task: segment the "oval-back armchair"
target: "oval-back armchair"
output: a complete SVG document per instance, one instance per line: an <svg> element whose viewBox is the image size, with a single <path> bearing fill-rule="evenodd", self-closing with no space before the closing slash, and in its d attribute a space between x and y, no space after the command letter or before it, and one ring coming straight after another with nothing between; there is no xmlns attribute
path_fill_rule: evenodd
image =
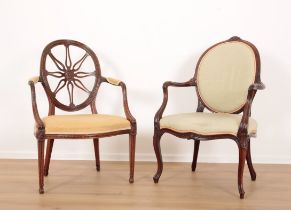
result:
<svg viewBox="0 0 291 210"><path fill-rule="evenodd" d="M256 174L251 161L250 142L250 138L256 136L257 124L255 120L251 118L251 105L257 90L264 89L264 85L260 79L260 58L259 53L255 46L249 42L236 37L233 37L228 40L216 44L207 49L202 55L197 63L194 77L188 81L183 83L173 82L168 81L163 84L163 91L164 95L163 102L154 119L154 131L153 144L158 164L157 171L153 178L155 183L159 181L163 168L162 156L160 146L160 139L164 133L169 133L178 137L195 140L192 167L192 171L195 171L196 167L200 141L219 139L232 139L237 143L239 150L238 183L240 198L244 198L243 179L243 174L245 159L248 165L252 180L256 180ZM162 116L167 104L168 98L168 86L179 87L186 87L195 86L198 99L198 106L196 112ZM210 113L203 112L204 108L208 109Z"/></svg>
<svg viewBox="0 0 291 210"><path fill-rule="evenodd" d="M130 150L130 175L129 182L134 183L134 166L135 152L136 130L136 121L130 112L128 105L126 86L123 82L115 79L102 77L98 59L94 52L87 46L79 42L71 40L58 40L52 42L45 47L41 56L40 69L40 75L29 80L31 90L33 114L35 121L35 137L37 138L38 148L39 186L39 193L44 193L44 176L48 175L50 161L53 145L55 139L93 139L95 154L97 171L100 171L99 142L99 138L125 134L129 134ZM123 105L126 118L113 115L98 114L95 104L96 96L99 88L102 83L107 83L116 86L120 86L123 94ZM36 83L41 83L46 93L49 104L49 111L47 117L41 118L38 111L36 99L35 86ZM55 109L58 108L65 111L72 112L83 109L89 105L92 113L92 114L55 115ZM45 158L44 157L45 140L47 144ZM56 54L63 55L61 60Z"/></svg>

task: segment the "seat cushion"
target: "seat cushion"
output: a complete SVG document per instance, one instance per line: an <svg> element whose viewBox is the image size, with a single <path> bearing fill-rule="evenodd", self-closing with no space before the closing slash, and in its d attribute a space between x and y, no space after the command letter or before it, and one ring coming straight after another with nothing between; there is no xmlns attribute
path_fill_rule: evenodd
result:
<svg viewBox="0 0 291 210"><path fill-rule="evenodd" d="M160 121L160 129L165 128L170 129L174 131L182 133L191 132L202 135L209 135L230 134L236 136L238 131L242 115L235 114L221 113L185 113L181 114L171 115L163 117ZM257 125L256 121L250 117L249 122L248 133L252 136L256 136Z"/></svg>
<svg viewBox="0 0 291 210"><path fill-rule="evenodd" d="M127 119L118 116L98 114L83 114L79 115L56 115L48 116L43 119L45 126L45 134L92 134L105 133L129 129L131 128L130 123Z"/></svg>

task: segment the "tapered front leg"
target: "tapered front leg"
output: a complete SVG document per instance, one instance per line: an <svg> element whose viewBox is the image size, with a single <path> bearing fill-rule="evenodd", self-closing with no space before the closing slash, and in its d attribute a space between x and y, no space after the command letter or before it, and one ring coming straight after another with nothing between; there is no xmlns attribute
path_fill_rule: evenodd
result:
<svg viewBox="0 0 291 210"><path fill-rule="evenodd" d="M38 142L38 165L39 181L39 193L42 194L44 193L44 150L45 140L43 139L39 139Z"/></svg>
<svg viewBox="0 0 291 210"><path fill-rule="evenodd" d="M130 175L129 182L132 183L134 182L134 174L135 158L135 154L136 138L136 134L129 134L129 143L130 159Z"/></svg>
<svg viewBox="0 0 291 210"><path fill-rule="evenodd" d="M93 140L94 146L95 157L96 165L96 170L99 171L100 171L100 160L99 145L99 140L98 138L94 138Z"/></svg>
<svg viewBox="0 0 291 210"><path fill-rule="evenodd" d="M251 153L250 144L250 140L248 145L247 158L246 156L247 160L247 163L251 177L252 181L255 181L256 179L256 173L253 166L252 162Z"/></svg>
<svg viewBox="0 0 291 210"><path fill-rule="evenodd" d="M157 171L153 178L154 182L157 183L158 183L158 182L163 170L163 163L161 151L160 145L160 141L162 134L159 133L159 131L155 131L153 138L153 142L154 150L156 155L158 167L157 166Z"/></svg>
<svg viewBox="0 0 291 210"><path fill-rule="evenodd" d="M47 142L46 152L45 159L44 172L44 176L48 176L50 162L52 150L53 149L54 139L48 139Z"/></svg>
<svg viewBox="0 0 291 210"><path fill-rule="evenodd" d="M194 151L193 155L192 168L193 173L196 169L198 156L200 141L201 140L194 140Z"/></svg>
<svg viewBox="0 0 291 210"><path fill-rule="evenodd" d="M247 143L248 145L247 140L241 140L247 142L241 143L239 145L239 158L238 175L238 189L240 194L240 198L243 199L245 194L243 186L243 175L244 169L247 153L247 147L248 149Z"/></svg>

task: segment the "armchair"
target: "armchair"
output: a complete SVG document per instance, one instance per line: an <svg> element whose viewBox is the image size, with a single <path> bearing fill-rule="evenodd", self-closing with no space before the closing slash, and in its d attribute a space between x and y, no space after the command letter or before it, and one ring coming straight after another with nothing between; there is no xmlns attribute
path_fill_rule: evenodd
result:
<svg viewBox="0 0 291 210"><path fill-rule="evenodd" d="M100 171L99 142L99 138L125 134L129 134L130 156L130 173L129 182L133 183L134 179L135 144L136 142L136 121L130 112L128 105L126 86L122 81L110 78L106 78L102 76L99 64L97 57L93 51L85 45L79 42L71 40L57 40L47 45L43 51L41 59L40 70L40 76L31 78L29 84L31 89L32 105L33 113L35 121L35 136L37 140L38 150L39 194L44 193L44 176L48 175L52 150L55 139L93 139L97 171ZM123 98L123 105L126 118L112 115L98 114L95 103L98 90L102 83L107 83L112 85L121 87ZM39 83L42 84L48 98L49 106L48 117L41 118L38 111L36 99L35 85ZM55 108L70 112L78 111L88 106L90 106L92 114L56 115ZM83 101L77 103L77 90L86 96ZM94 85L90 88L85 86L85 80L89 78L94 80ZM65 53L63 62L53 53L61 52ZM76 59L76 54L70 52L75 49L82 53L83 57ZM46 153L44 158L44 153L45 141L47 141ZM58 79L54 86L52 80ZM67 96L67 103L64 96ZM52 65L48 65L50 60ZM85 68L83 67L87 60ZM51 70L54 66L55 70Z"/></svg>
<svg viewBox="0 0 291 210"><path fill-rule="evenodd" d="M257 91L266 88L260 79L260 60L259 53L254 45L237 37L233 37L228 40L216 44L206 50L199 59L196 68L194 77L188 81L183 83L173 82L165 82L163 85L163 92L164 96L162 105L155 115L154 122L154 129L153 144L158 164L157 171L153 178L154 182L158 183L163 170L163 164L160 143L161 138L164 133L169 133L180 138L191 139L195 141L192 165L192 172L196 170L200 141L219 139L232 139L237 143L239 150L238 183L238 189L240 194L240 198L243 199L245 193L243 187L243 173L246 160L252 180L256 180L256 174L252 164L250 148L250 138L255 137L257 129L257 123L251 116L251 105ZM191 86L195 87L198 99L198 105L196 112L190 113L176 114L163 117L163 113L166 107L168 99L168 87L187 87ZM211 113L205 113L203 108L207 108Z"/></svg>

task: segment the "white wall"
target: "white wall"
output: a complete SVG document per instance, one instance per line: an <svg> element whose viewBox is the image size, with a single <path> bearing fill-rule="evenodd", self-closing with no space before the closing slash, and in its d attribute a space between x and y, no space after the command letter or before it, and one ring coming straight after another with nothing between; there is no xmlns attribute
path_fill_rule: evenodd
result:
<svg viewBox="0 0 291 210"><path fill-rule="evenodd" d="M65 38L78 40L88 45L95 51L101 62L103 75L119 78L127 83L130 108L138 123L137 150L137 160L155 160L152 146L153 118L162 101L162 83L167 80L178 81L185 81L193 75L196 62L201 53L210 45L237 35L254 43L260 51L262 63L262 80L268 88L258 93L253 104L253 116L259 123L258 137L252 141L253 162L270 163L291 163L291 56L290 1L229 0L217 1L204 0L196 1L148 1L127 0L119 1L72 1L7 0L0 2L0 67L1 75L0 90L1 98L0 121L0 158L36 158L36 142L33 135L34 120L32 115L30 93L27 83L28 78L38 74L40 56L45 45L56 39ZM224 162L237 162L237 146L233 141L222 140L202 143L199 161ZM52 158L77 159L93 159L92 141L56 141ZM164 134L162 146L165 161L192 161L193 142L175 138ZM197 99L193 88L170 89L170 100L166 113L189 112L196 109ZM128 154L127 136L101 139L101 158L108 160L127 160ZM99 112L107 113L122 114L120 89L104 85L101 90L97 101ZM47 102L42 88L38 87L38 100L42 115L47 114Z"/></svg>

